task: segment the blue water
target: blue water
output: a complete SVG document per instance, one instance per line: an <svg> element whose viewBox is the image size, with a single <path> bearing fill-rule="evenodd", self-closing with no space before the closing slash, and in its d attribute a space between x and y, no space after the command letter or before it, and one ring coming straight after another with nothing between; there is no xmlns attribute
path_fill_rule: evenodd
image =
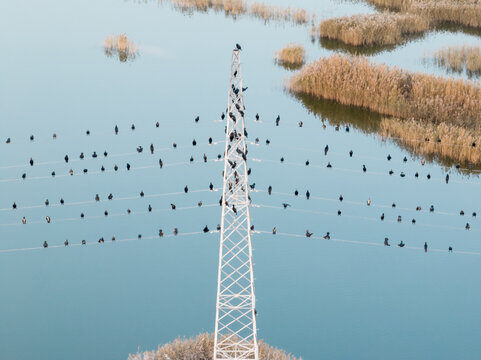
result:
<svg viewBox="0 0 481 360"><path fill-rule="evenodd" d="M277 207L252 207L252 222L258 230L303 235L307 229L322 237L329 230L333 238L380 244L387 235L393 247L385 247L265 234L253 235L259 338L305 359L480 359L480 350L481 256L460 254L455 251L481 252L479 219L470 217L473 210L481 214L478 176L466 176L432 161L424 166L406 150L369 134L369 125L379 122L378 115L327 104L314 111L284 91L283 82L291 73L273 64L272 54L290 41L305 44L310 61L333 52L310 40L307 27L262 22L245 16L236 20L217 13L182 15L165 4L118 1L0 1L0 141L0 250L37 247L47 240L50 248L0 254L0 359L126 359L129 353L152 349L179 336L190 336L214 329L219 234L185 234L201 231L206 224L213 230L220 221L219 191L207 192L210 181L219 189L223 163L212 161L223 149L223 142L209 146L208 139L223 141L225 124L216 121L226 106L232 45L239 41L243 47L242 59L249 140L260 137L260 145L249 145L251 180L260 191L272 184L275 194L252 192L253 204ZM479 37L458 32L434 32L390 51L376 53L373 60L436 74L444 73L423 61L424 53L454 42L479 43ZM103 38L124 32L141 47L135 60L123 63L103 55ZM306 0L298 4L317 12L322 17L375 11L362 3ZM453 254L394 247L400 240L418 249L427 241L431 249L455 248ZM52 248L68 239L72 245L87 239L87 247ZM349 134L330 125L339 122L351 124ZM159 229L169 236L177 226L180 236L156 238ZM435 213L413 211L419 204L425 211L433 203ZM30 156L37 163L56 161L60 163L28 166ZM20 207L43 204L48 198L51 206L25 209ZM300 197L278 195L299 189ZM287 210L277 209L284 201L293 205ZM447 170L451 174L448 186L443 182ZM273 125L277 114L281 115L280 127ZM322 153L326 143L331 148L327 156ZM262 117L259 123L253 121L256 112ZM107 241L101 245L95 243L101 236ZM118 125L121 133L114 135L114 126ZM147 148L154 143L154 156ZM185 184L192 191L183 195ZM63 164L66 153L72 161ZM15 200L19 209L9 209ZM335 201L343 193L344 203ZM93 202L96 193L103 201ZM305 200L306 189L313 198ZM140 144L145 152L135 153ZM328 128L320 127L324 117ZM387 220L378 220L383 211ZM472 230L463 230L468 221ZM209 162L201 162L205 152ZM157 167L160 157L165 167ZM179 210L169 210L173 202ZM369 197L373 205L364 205Z"/></svg>

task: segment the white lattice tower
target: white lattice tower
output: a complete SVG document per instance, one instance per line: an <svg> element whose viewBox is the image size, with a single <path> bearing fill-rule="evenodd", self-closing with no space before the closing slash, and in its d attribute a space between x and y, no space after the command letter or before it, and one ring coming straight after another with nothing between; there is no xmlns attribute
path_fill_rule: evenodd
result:
<svg viewBox="0 0 481 360"><path fill-rule="evenodd" d="M222 213L216 312L214 360L251 359L258 360L258 352L255 301L249 206L250 200L248 187L247 153L242 82L240 58L240 50L233 50L227 113L225 160L223 178Z"/></svg>

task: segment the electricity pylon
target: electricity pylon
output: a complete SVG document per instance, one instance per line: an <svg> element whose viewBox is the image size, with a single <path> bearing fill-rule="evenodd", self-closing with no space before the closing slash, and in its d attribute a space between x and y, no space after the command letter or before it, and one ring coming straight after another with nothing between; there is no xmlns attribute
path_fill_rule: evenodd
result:
<svg viewBox="0 0 481 360"><path fill-rule="evenodd" d="M228 99L227 116L225 158L223 178L222 212L216 312L214 360L236 360L251 359L258 360L258 351L255 301L249 204L250 202L248 181L246 137L240 55L240 50L234 49L232 56L231 73Z"/></svg>

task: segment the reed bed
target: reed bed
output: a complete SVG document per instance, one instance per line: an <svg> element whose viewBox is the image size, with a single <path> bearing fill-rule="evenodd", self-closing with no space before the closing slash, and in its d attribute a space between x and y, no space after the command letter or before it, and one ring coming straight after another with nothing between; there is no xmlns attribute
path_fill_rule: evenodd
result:
<svg viewBox="0 0 481 360"><path fill-rule="evenodd" d="M471 27L481 28L481 2L478 0L366 0L370 3L383 8L393 9L404 12L409 12L417 14L424 17L427 17L434 22L439 23L445 22L459 24Z"/></svg>
<svg viewBox="0 0 481 360"><path fill-rule="evenodd" d="M229 15L234 16L241 15L246 13L248 9L247 3L243 0L170 0L174 7L182 11L191 11L195 10L197 11L206 12L210 9L214 9L216 11L222 11Z"/></svg>
<svg viewBox="0 0 481 360"><path fill-rule="evenodd" d="M448 159L460 163L470 163L474 165L481 165L481 131L474 131L460 126L443 123L438 124L424 123L414 120L403 120L391 118L383 118L380 123L378 132L381 137L388 138L393 138L398 143L408 148L416 154L425 157L434 157Z"/></svg>
<svg viewBox="0 0 481 360"><path fill-rule="evenodd" d="M299 44L289 44L279 51L275 52L274 57L275 62L281 65L285 65L289 67L296 68L300 67L304 64L306 52L303 46Z"/></svg>
<svg viewBox="0 0 481 360"><path fill-rule="evenodd" d="M423 33L429 29L430 25L428 20L417 15L397 13L384 12L373 14L363 14L327 19L320 22L319 29L319 36L325 38L337 40L350 45L359 46L372 46L376 45L383 46L396 44L402 42L407 35Z"/></svg>
<svg viewBox="0 0 481 360"><path fill-rule="evenodd" d="M137 47L133 41L129 40L125 34L119 34L121 35L110 36L106 37L104 41L104 50L106 55L110 57L118 56L119 60L122 62L126 62L127 60L131 60L135 59L137 52Z"/></svg>
<svg viewBox="0 0 481 360"><path fill-rule="evenodd" d="M313 17L304 9L287 7L287 8L269 5L262 3L253 3L250 8L250 14L254 16L262 19L265 21L273 20L282 21L292 22L298 24L304 24L308 22Z"/></svg>
<svg viewBox="0 0 481 360"><path fill-rule="evenodd" d="M471 75L481 75L481 48L478 46L464 46L453 46L445 47L435 52L433 59L438 66L443 67L451 71L460 72L464 71L466 69L467 73Z"/></svg>
<svg viewBox="0 0 481 360"><path fill-rule="evenodd" d="M425 74L408 72L395 67L391 68L386 65L371 63L366 57L347 56L336 54L304 66L301 71L290 78L286 83L287 88L293 93L310 95L315 97L333 100L342 104L362 107L383 114L406 119L415 118L419 121L437 124L444 122L477 130L481 128L481 85L472 82L439 77Z"/></svg>
<svg viewBox="0 0 481 360"><path fill-rule="evenodd" d="M172 342L158 347L158 349L150 352L139 353L129 355L128 360L208 360L213 359L214 335L205 333L197 336L197 337L188 339L182 338L178 338ZM274 348L261 341L259 343L259 360L298 360L293 356L285 352L285 351Z"/></svg>

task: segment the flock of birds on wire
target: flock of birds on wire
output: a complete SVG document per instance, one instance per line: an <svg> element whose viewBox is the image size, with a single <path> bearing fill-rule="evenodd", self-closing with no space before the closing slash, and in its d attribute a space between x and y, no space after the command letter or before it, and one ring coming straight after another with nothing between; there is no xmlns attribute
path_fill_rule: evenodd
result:
<svg viewBox="0 0 481 360"><path fill-rule="evenodd" d="M314 234L306 228L305 235L308 239ZM328 241L332 236L329 231L322 237ZM155 147L151 143L149 149L152 156L155 152ZM324 146L324 155L327 156L329 151L329 145ZM275 120L275 126L280 126L280 114ZM71 158L68 154L64 156L65 163L69 163ZM32 156L29 161L29 165L32 167L36 164ZM139 154L144 151L143 146L138 146L136 150ZM308 189L304 195L308 201L311 195ZM119 135L119 128L116 124L114 128L115 135ZM367 167L364 163L361 168L363 173L367 173ZM95 150L91 156L94 159L100 157ZM205 233L211 232L207 225L201 231ZM384 240L384 246L391 246L387 237ZM47 214L45 220L48 224L53 220ZM159 169L163 167L163 161L159 158L158 163ZM291 206L289 203L282 203L282 207L286 209ZM86 155L82 152L79 156L80 160L86 159ZM164 237L164 232L160 228L158 233L159 237ZM21 220L22 224L27 224L27 219L24 215ZM114 195L110 192L106 198L111 201ZM272 193L272 186L269 185L267 191L270 196ZM99 203L100 199L99 194L95 194L95 201ZM213 192L214 188L212 181L209 185L209 190ZM207 144L212 145L214 140L210 136ZM130 163L126 163L125 167L129 172L131 168ZM396 245L403 248L406 244L402 241ZM172 210L176 210L176 205L172 202L170 206ZM152 212L153 209L150 203L147 208L148 212ZM178 228L174 228L173 233L176 236L179 232ZM351 149L347 155L352 158L354 153ZM449 174L446 174L445 179L447 185L449 182ZM248 186L251 190L255 190L255 183ZM371 200L369 197L366 202L367 206L371 206ZM17 202L12 203L12 209L17 209ZM22 179L26 179L28 175L24 172L21 176ZM97 243L102 243L106 240L102 236ZM6 139L6 144L10 144L12 141L10 137ZM326 165L327 169L333 167L330 161ZM382 213L379 220L383 221L386 215ZM388 153L386 161L391 161L392 157ZM294 192L294 196L299 196L299 192L296 188ZM341 203L344 199L341 193L338 199ZM65 201L61 197L59 205L64 205ZM470 230L470 224L466 222L465 229ZM48 248L48 242L44 240L43 247ZM434 212L434 206L430 205L429 212ZM272 234L277 234L277 228L273 227ZM427 241L424 245L424 252L428 250ZM29 139L33 142L36 138L32 134ZM255 144L259 144L261 139L255 138ZM221 160L223 155L217 154L217 160ZM311 161L305 160L305 166L309 166ZM405 173L401 171L399 177L406 177ZM47 208L50 203L48 199L44 201ZM401 222L402 218L399 214L396 222ZM421 206L417 206L415 211L422 211ZM184 189L185 194L189 191L187 184ZM255 114L256 121L260 120L259 114ZM203 157L205 163L208 159L204 152ZM198 115L194 120L197 124L200 118ZM131 124L131 130L135 131L135 124ZM222 196L219 201L219 205L222 206L223 201ZM298 126L303 128L303 122L299 121ZM192 142L193 147L197 145L195 138ZM178 147L175 142L171 145L174 149ZM118 165L114 165L114 172L119 169ZM156 128L160 128L160 122L155 123ZM350 129L347 125L344 130L349 133ZM270 139L265 140L266 145L270 145ZM106 209L103 214L108 217L109 213ZM52 136L54 140L58 137L55 132ZM402 161L405 163L409 160L405 156ZM100 169L102 172L106 170L103 164ZM73 169L69 169L69 174L74 175ZM338 217L342 215L340 208L337 213ZM220 224L218 224L215 231L220 231ZM104 151L102 156L107 157L108 152ZM87 174L88 169L84 168L82 173ZM52 171L50 176L55 177L56 172ZM82 212L79 218L85 218L85 214ZM202 207L203 203L199 200L198 207ZM69 241L65 240L64 245L69 246ZM222 113L221 120L225 119L225 113ZM281 157L279 162L284 163L285 159ZM140 197L144 197L144 192L140 191ZM466 215L462 209L460 213L461 216ZM421 159L421 165L425 165L424 159ZM388 175L393 175L394 171L390 170ZM416 221L414 218L410 221L415 225ZM414 176L418 179L419 175L417 171ZM86 135L90 136L90 131L86 130ZM431 175L427 174L427 180L431 179ZM127 208L127 214L131 214L131 210ZM335 126L336 131L339 131L339 125ZM193 156L190 156L190 162L194 161ZM248 136L247 131L244 130L244 136ZM471 216L476 217L476 212L473 212ZM392 208L396 207L396 203L392 203ZM138 234L138 239L142 238L142 234ZM82 240L82 245L86 245L86 241ZM116 241L115 236L113 236L111 241ZM234 88L233 91L238 93L239 90ZM324 121L321 127L326 128ZM233 142L233 136L230 136L230 141ZM251 231L254 231L254 226L251 226ZM448 251L453 251L450 245ZM427 137L424 141L431 141ZM477 143L473 143L472 146L475 147ZM248 174L252 171L249 167ZM240 51L240 45L236 48ZM244 92L248 88L242 88ZM243 157L246 161L246 153ZM459 169L459 164L455 166ZM234 206L234 212L237 213ZM439 138L436 142L440 142ZM230 165L235 167L235 164ZM232 117L233 114L228 115Z"/></svg>

